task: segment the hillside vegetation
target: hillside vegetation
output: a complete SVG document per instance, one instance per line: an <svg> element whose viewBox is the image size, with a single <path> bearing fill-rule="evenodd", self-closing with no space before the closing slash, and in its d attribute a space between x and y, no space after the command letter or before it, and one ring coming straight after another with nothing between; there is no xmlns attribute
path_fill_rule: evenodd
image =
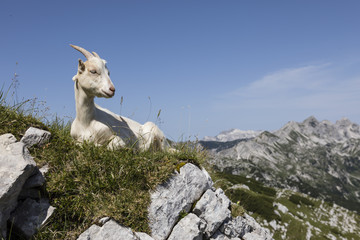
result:
<svg viewBox="0 0 360 240"><path fill-rule="evenodd" d="M87 143L80 145L75 143L69 135L70 125L64 123L58 119L50 123L45 124L25 111L21 104L14 107L8 105L1 98L0 113L0 134L11 133L19 140L30 126L36 127L50 131L52 135L49 143L42 147L35 147L28 149L39 167L48 165L49 170L46 176L46 190L41 194L49 196L50 204L56 208L55 212L46 226L36 235L33 239L76 239L79 234L103 217L108 216L120 223L131 228L136 231L149 232L147 220L147 208L150 202L150 191L167 179L175 171L187 161L199 165L204 158L203 153L198 151L189 144L179 144L175 147L180 151L173 153L162 152L150 150L143 152L138 151L133 148L125 148L113 151L109 150L105 147L98 147L91 143ZM12 239L20 239L12 234Z"/></svg>
<svg viewBox="0 0 360 240"><path fill-rule="evenodd" d="M357 214L335 204L331 204L304 194L297 193L290 190L279 189L267 187L256 181L250 178L223 173L216 173L212 175L215 182L215 187L221 187L232 202L236 203L243 208L249 213L263 226L268 228L273 234L274 240L287 239L301 240L310 239L360 239L360 216Z"/></svg>

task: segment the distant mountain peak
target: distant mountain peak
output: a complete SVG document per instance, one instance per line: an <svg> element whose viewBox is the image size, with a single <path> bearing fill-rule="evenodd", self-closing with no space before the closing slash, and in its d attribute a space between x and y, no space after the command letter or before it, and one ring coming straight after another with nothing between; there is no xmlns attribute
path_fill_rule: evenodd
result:
<svg viewBox="0 0 360 240"><path fill-rule="evenodd" d="M339 126L348 126L353 124L349 119L344 117L344 118L341 119L337 121L336 122L335 124Z"/></svg>
<svg viewBox="0 0 360 240"><path fill-rule="evenodd" d="M309 126L313 127L314 128L318 126L319 122L314 116L311 116L309 117L303 121L303 124Z"/></svg>
<svg viewBox="0 0 360 240"><path fill-rule="evenodd" d="M204 137L203 141L214 141L225 142L237 140L242 139L246 139L253 138L259 135L262 131L247 130L233 129L235 128L228 130L220 132L217 136L213 137L208 136Z"/></svg>

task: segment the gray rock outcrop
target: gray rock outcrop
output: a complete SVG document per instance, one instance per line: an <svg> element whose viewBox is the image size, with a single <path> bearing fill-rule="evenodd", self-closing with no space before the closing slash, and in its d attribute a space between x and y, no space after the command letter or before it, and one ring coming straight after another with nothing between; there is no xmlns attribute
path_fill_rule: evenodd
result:
<svg viewBox="0 0 360 240"><path fill-rule="evenodd" d="M229 237L232 239L239 237L243 239L259 239L268 240L272 239L271 235L269 230L261 227L255 220L254 218L245 213L243 216L239 216L229 221L224 222L224 223L220 228L220 232Z"/></svg>
<svg viewBox="0 0 360 240"><path fill-rule="evenodd" d="M221 189L214 189L212 186L212 181L208 174L205 170L201 170L192 164L187 164L180 169L180 173L171 178L165 185L161 185L152 196L152 201L156 200L159 202L154 206L162 206L155 209L165 209L170 212L173 207L175 198L177 203L178 202L184 205L192 205L193 209L190 208L190 213L183 218L173 226L164 224L162 228L151 228L152 232L152 237L157 240L194 239L241 240L241 238L246 239L271 240L272 238L269 230L263 228L250 216L246 214L235 218L231 218L231 202ZM188 196L185 194L175 194L182 192L178 188L184 184L178 184L180 175L186 185L195 181L202 181L199 179L207 180L200 186L207 186L201 189L202 195L197 199L194 197L191 201L188 199L182 199ZM175 216L168 217L164 213L156 218L160 223L167 222ZM168 238L163 232L171 232ZM188 208L183 208L183 211L188 212ZM170 229L164 229L166 225ZM180 215L181 211L176 211ZM182 187L188 190L190 188ZM159 230L161 233L155 232ZM152 221L155 219L149 219ZM152 202L151 205L155 204Z"/></svg>
<svg viewBox="0 0 360 240"><path fill-rule="evenodd" d="M0 233L2 237L6 238L7 226L7 221L10 217L10 213L16 208L18 201L18 197L26 180L31 176L36 165L29 153L24 143L16 142L16 138L11 134L5 134L0 136Z"/></svg>
<svg viewBox="0 0 360 240"><path fill-rule="evenodd" d="M17 142L15 137L11 134L5 134L0 136L0 238L6 239L7 231L7 224L12 225L14 233L28 239L45 223L54 210L50 205L47 199L42 197L43 187L45 180L43 173L37 167L27 148L33 144L44 144L46 139L50 137L49 133L44 134L41 130L32 129L23 137L24 141ZM25 139L38 139L36 143ZM36 133L41 134L36 137Z"/></svg>
<svg viewBox="0 0 360 240"><path fill-rule="evenodd" d="M80 235L77 240L119 240L119 239L124 240L155 240L146 233L138 232L133 232L130 228L123 226L119 224L113 220L107 217L105 217L99 221L100 226L94 224Z"/></svg>
<svg viewBox="0 0 360 240"><path fill-rule="evenodd" d="M223 222L228 221L231 217L231 213L230 209L231 202L228 198L224 193L222 189L218 188L215 192L210 189L206 191L202 197L197 203L194 208L193 212L206 222L207 224L205 231L205 234L207 238L213 235L216 231L223 223Z"/></svg>
<svg viewBox="0 0 360 240"><path fill-rule="evenodd" d="M158 186L156 190L151 195L151 204L148 209L149 213L149 223L153 238L157 240L162 240L167 238L175 224L177 222L182 211L189 212L193 203L199 199L206 190L212 187L212 182L205 173L193 164L185 164L180 170L179 174L174 174L168 181L163 184Z"/></svg>
<svg viewBox="0 0 360 240"><path fill-rule="evenodd" d="M38 201L28 198L26 200L18 205L16 209L11 215L11 221L13 225L13 228L17 230L23 236L28 239L32 237L42 225L44 225L52 214L54 212L55 208L50 205L48 199L41 199Z"/></svg>
<svg viewBox="0 0 360 240"><path fill-rule="evenodd" d="M77 240L105 240L103 239L112 240L117 240L121 239L128 240L139 240L139 238L135 235L131 229L123 226L119 224L112 220L109 220L101 227L94 224L91 227L81 234Z"/></svg>
<svg viewBox="0 0 360 240"><path fill-rule="evenodd" d="M203 232L205 231L207 224L201 219L194 214L190 213L182 219L179 222L174 228L171 234L168 239L169 240L202 240L203 238Z"/></svg>
<svg viewBox="0 0 360 240"><path fill-rule="evenodd" d="M139 239L140 240L154 240L152 237L145 233L141 232L136 232L135 234Z"/></svg>

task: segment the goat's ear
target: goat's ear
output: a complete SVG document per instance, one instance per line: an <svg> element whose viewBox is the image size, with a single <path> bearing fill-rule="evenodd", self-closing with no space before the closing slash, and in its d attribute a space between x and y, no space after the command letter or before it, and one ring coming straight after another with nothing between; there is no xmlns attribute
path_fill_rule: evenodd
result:
<svg viewBox="0 0 360 240"><path fill-rule="evenodd" d="M80 74L85 71L85 66L84 62L80 59L79 58L78 71Z"/></svg>

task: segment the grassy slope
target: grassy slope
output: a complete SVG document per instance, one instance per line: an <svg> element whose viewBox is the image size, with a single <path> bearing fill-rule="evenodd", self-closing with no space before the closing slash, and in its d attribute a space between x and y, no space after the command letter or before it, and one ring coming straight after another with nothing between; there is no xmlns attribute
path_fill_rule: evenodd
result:
<svg viewBox="0 0 360 240"><path fill-rule="evenodd" d="M72 140L69 134L69 126L56 122L46 125L33 117L19 112L15 109L0 104L0 134L13 133L19 141L27 128L31 126L49 130L52 134L50 142L41 148L37 147L29 149L38 166L49 165L49 171L46 176L46 191L42 194L50 196L51 205L57 209L48 223L33 239L76 239L78 235L92 224L104 216L108 216L136 231L150 232L147 221L147 207L150 202L150 190L154 189L158 184L164 181L184 162L199 163L203 157L201 153L188 146L178 146L179 152L173 154L155 151L138 152L134 149L129 148L112 151L108 150L104 147L97 147L90 143L78 145Z"/></svg>

